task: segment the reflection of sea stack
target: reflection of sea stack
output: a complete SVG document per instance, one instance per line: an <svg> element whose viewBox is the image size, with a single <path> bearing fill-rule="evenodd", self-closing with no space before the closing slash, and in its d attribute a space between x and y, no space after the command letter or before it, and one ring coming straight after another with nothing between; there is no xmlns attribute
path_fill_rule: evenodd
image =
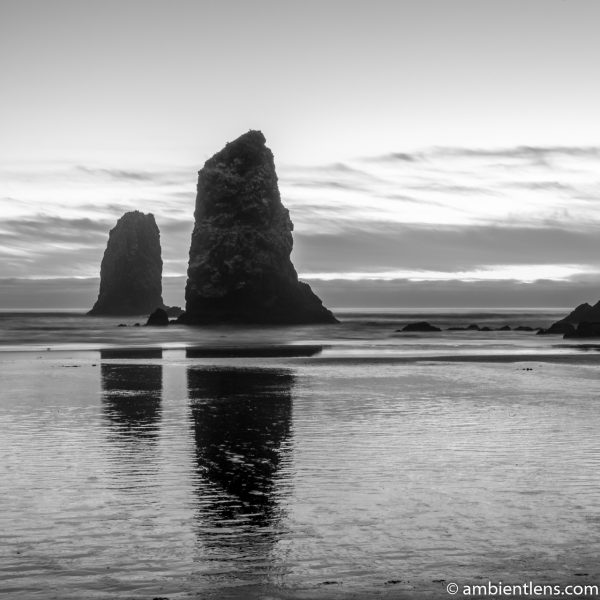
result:
<svg viewBox="0 0 600 600"><path fill-rule="evenodd" d="M134 211L124 214L110 232L107 246L101 264L99 297L88 315L134 315L147 314L164 305L162 299L162 263L159 231L153 215Z"/></svg>
<svg viewBox="0 0 600 600"><path fill-rule="evenodd" d="M103 395L103 403L104 413L114 425L118 427L120 431L140 438L156 436L161 415L162 373L162 366L153 364L139 364L101 363L101 380ZM131 353L130 358L143 358L151 356L147 354L136 355ZM101 352L102 359L107 358L113 358L110 352ZM162 356L160 349L154 356Z"/></svg>
<svg viewBox="0 0 600 600"><path fill-rule="evenodd" d="M195 212L195 224L191 243L186 292L186 313L180 320L186 323L236 322L241 323L335 323L335 319L307 284L300 282L290 258L293 226L287 209L281 204L272 152L266 147L264 135L258 131L250 131L232 142L206 162L199 174Z"/></svg>
<svg viewBox="0 0 600 600"><path fill-rule="evenodd" d="M263 527L273 525L279 495L275 494L275 484L281 464L289 448L287 443L291 434L293 376L289 372L272 369L213 369L189 368L187 374L198 466L202 484L202 511L208 520L219 523L222 519L231 520L245 516L252 525ZM218 543L217 534L212 533L213 542Z"/></svg>

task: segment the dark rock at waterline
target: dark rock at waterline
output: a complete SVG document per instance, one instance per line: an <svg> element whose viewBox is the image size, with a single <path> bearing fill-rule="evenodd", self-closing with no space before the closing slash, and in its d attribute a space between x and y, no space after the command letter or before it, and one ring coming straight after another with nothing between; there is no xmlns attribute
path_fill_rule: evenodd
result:
<svg viewBox="0 0 600 600"><path fill-rule="evenodd" d="M166 306L164 308L169 318L177 318L181 316L184 312L182 308L178 306Z"/></svg>
<svg viewBox="0 0 600 600"><path fill-rule="evenodd" d="M166 310L158 307L155 311L150 314L146 323L146 326L169 326L169 318Z"/></svg>
<svg viewBox="0 0 600 600"><path fill-rule="evenodd" d="M511 331L511 327L507 325L503 326L499 328L493 329L487 326L480 327L480 326L476 324L472 324L467 327L451 327L447 328L447 331L478 331L482 332L499 331Z"/></svg>
<svg viewBox="0 0 600 600"><path fill-rule="evenodd" d="M564 339L577 338L600 338L600 322L580 322L577 326L577 328L570 332L564 334Z"/></svg>
<svg viewBox="0 0 600 600"><path fill-rule="evenodd" d="M518 331L529 332L535 331L536 330L532 327L528 326L518 326L514 328L514 331Z"/></svg>
<svg viewBox="0 0 600 600"><path fill-rule="evenodd" d="M153 215L136 211L124 213L110 233L106 249L101 263L100 274L100 286L98 298L88 315L132 315L147 314L159 306L163 307L162 294L162 263L159 231Z"/></svg>
<svg viewBox="0 0 600 600"><path fill-rule="evenodd" d="M396 332L440 332L441 329L428 323L429 322L416 322L408 324L400 330L396 330Z"/></svg>
<svg viewBox="0 0 600 600"><path fill-rule="evenodd" d="M577 306L572 312L562 319L554 323L547 329L541 331L540 334L555 334L570 335L575 332L575 326L583 322L590 323L600 322L600 301L593 306L586 302Z"/></svg>
<svg viewBox="0 0 600 600"><path fill-rule="evenodd" d="M555 334L560 335L570 334L575 332L575 326L572 324L563 320L561 320L552 324L549 328L545 329L540 329L537 333L537 335L551 335Z"/></svg>
<svg viewBox="0 0 600 600"><path fill-rule="evenodd" d="M273 155L261 131L250 131L230 143L206 162L199 174L186 289L186 313L179 318L179 322L189 324L212 323L337 323L336 319L306 283L300 282L290 258L293 243L292 234L293 227L288 211L282 204L278 187Z"/></svg>

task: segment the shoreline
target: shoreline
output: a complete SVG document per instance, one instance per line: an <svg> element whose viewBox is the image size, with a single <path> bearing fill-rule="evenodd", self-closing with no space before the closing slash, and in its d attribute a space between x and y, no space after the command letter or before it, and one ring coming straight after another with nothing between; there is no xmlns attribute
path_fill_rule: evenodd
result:
<svg viewBox="0 0 600 600"><path fill-rule="evenodd" d="M293 343L285 344L262 344L184 345L128 345L124 346L96 345L89 347L79 345L66 347L54 346L0 346L0 356L37 354L39 358L74 353L94 356L94 360L167 360L173 358L188 360L201 359L232 360L241 359L287 359L296 364L325 365L365 365L435 363L510 363L529 362L576 364L600 364L600 345L583 344L566 346L560 351L541 352L537 349L531 351L481 352L453 352L429 354L417 351L412 352L399 350L394 354L370 354L364 350L358 355L351 350L345 353L342 347L330 345Z"/></svg>

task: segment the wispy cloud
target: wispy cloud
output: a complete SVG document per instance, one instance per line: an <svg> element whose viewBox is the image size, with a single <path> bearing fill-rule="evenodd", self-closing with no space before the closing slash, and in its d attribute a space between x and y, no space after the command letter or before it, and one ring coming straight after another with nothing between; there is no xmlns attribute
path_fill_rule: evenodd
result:
<svg viewBox="0 0 600 600"><path fill-rule="evenodd" d="M419 270L357 271L329 272L313 272L301 273L302 277L308 280L338 281L343 280L360 281L385 281L404 280L414 282L437 281L450 281L454 280L467 282L484 281L509 281L527 283L539 281L567 281L576 275L587 274L600 275L600 268L596 268L585 265L544 265L529 264L525 265L498 265L494 267L484 267L467 271L447 270L449 271Z"/></svg>
<svg viewBox="0 0 600 600"><path fill-rule="evenodd" d="M127 171L118 169L96 168L91 168L79 165L75 168L89 175L96 175L104 177L107 176L112 178L122 180L120 179L139 181L155 181L158 175L147 172L133 171Z"/></svg>
<svg viewBox="0 0 600 600"><path fill-rule="evenodd" d="M598 170L600 147L542 146L492 149L440 147L410 152L400 151L343 162L319 165L277 165L281 192L295 225L293 258L299 271L306 273L396 273L421 270L444 273L464 273L513 265L517 274L520 265L555 265L557 269L595 269L600 262L596 258L600 227L600 174ZM166 274L185 275L193 217L197 167L181 168L62 164L29 165L23 164L1 166L3 219L0 223L0 276L73 274L83 276L97 274L109 230L125 211L137 209L154 214L160 227Z"/></svg>
<svg viewBox="0 0 600 600"><path fill-rule="evenodd" d="M600 258L597 251L600 227L589 227L579 230L567 230L554 225L545 227L449 226L398 226L387 223L380 223L375 226L371 224L327 234L300 232L295 235L294 258L299 269L306 271L352 271L410 269L461 271L505 264L542 264L546 265L577 264L588 264L600 267Z"/></svg>

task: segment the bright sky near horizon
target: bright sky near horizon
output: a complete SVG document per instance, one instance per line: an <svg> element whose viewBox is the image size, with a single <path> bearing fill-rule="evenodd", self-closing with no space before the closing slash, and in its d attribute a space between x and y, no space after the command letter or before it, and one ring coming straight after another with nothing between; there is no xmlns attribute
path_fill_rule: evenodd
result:
<svg viewBox="0 0 600 600"><path fill-rule="evenodd" d="M249 128L262 129L275 156L283 199L295 224L294 261L301 275L313 281L349 280L380 281L506 281L508 287L544 279L590 283L591 294L600 289L600 77L599 1L559 0L281 1L82 1L0 0L0 59L2 110L0 114L0 278L96 277L109 230L126 209L155 213L160 228L166 275L184 275L187 263L197 171L208 157Z"/></svg>

